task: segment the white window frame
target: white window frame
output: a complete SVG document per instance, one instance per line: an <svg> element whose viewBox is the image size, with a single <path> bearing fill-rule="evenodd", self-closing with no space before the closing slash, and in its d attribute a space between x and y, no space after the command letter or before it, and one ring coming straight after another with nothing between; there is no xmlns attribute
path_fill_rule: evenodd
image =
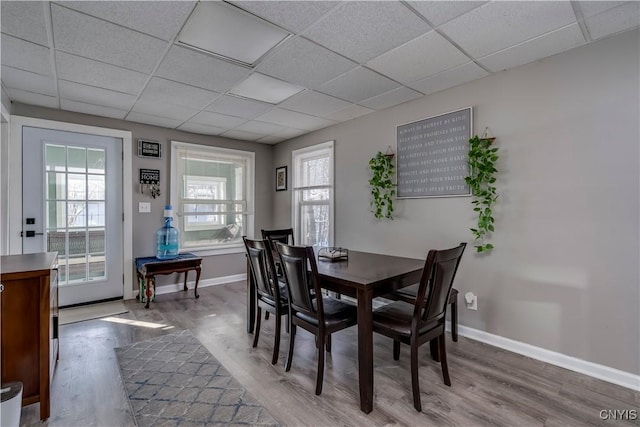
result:
<svg viewBox="0 0 640 427"><path fill-rule="evenodd" d="M219 229L225 226L220 222L222 215L211 212L202 212L202 216L211 216L218 217L218 221L215 220L209 223L199 223L189 224L188 216L183 216L183 229L186 231L192 231L214 229ZM207 182L216 186L219 187L222 194L222 200L226 199L226 178L212 177L201 176L185 175L187 180L191 179L195 181ZM216 202L209 201L205 199L192 204L219 204L220 199L216 200Z"/></svg>
<svg viewBox="0 0 640 427"><path fill-rule="evenodd" d="M242 234L252 237L254 234L254 228L255 216L254 212L255 194L255 153L250 151L231 149L199 144L196 144L171 140L171 193L170 197L171 203L174 209L174 213L178 218L178 222L182 219L180 210L179 193L180 177L178 173L178 150L184 149L188 149L200 151L209 151L213 154L226 155L244 157L248 160L248 165L246 173L246 205L245 209L246 221L245 228ZM241 239L239 242L213 245L204 247L191 248L185 249L200 256L206 256L227 254L234 253L242 253L246 250ZM219 200L220 203L225 201Z"/></svg>
<svg viewBox="0 0 640 427"><path fill-rule="evenodd" d="M296 244L305 244L302 240L300 223L301 217L301 207L306 205L321 204L326 204L316 201L302 202L298 200L301 196L302 190L319 189L329 189L329 245L334 246L335 226L334 216L335 204L334 177L334 166L335 158L334 141L329 141L322 143L292 151L292 211L291 217L293 222L294 236ZM299 167L298 163L307 158L319 154L324 151L329 153L329 184L320 186L303 186L298 182L299 178Z"/></svg>

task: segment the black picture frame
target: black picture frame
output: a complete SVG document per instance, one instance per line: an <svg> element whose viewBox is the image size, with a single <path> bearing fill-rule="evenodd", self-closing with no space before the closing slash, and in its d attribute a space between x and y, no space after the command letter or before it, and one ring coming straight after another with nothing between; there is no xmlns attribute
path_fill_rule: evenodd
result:
<svg viewBox="0 0 640 427"><path fill-rule="evenodd" d="M283 166L276 168L276 174L275 190L278 191L286 191L287 189L287 166Z"/></svg>

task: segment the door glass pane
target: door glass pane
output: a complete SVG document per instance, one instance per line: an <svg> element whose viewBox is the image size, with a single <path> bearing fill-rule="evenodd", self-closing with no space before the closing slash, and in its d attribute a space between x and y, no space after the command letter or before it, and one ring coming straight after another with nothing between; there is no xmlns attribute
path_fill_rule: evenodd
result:
<svg viewBox="0 0 640 427"><path fill-rule="evenodd" d="M82 255L80 256L69 256L68 261L67 271L68 277L68 282L87 281L87 255Z"/></svg>
<svg viewBox="0 0 640 427"><path fill-rule="evenodd" d="M102 279L106 277L105 270L105 258L104 253L100 255L89 255L89 278L94 280L97 279Z"/></svg>
<svg viewBox="0 0 640 427"><path fill-rule="evenodd" d="M78 227L84 227L86 224L86 202L67 202L67 225L69 228Z"/></svg>
<svg viewBox="0 0 640 427"><path fill-rule="evenodd" d="M66 197L66 175L67 174L63 173L47 172L46 194L46 198L50 200L60 199L64 200Z"/></svg>
<svg viewBox="0 0 640 427"><path fill-rule="evenodd" d="M86 175L82 174L68 174L68 200L86 200Z"/></svg>
<svg viewBox="0 0 640 427"><path fill-rule="evenodd" d="M69 147L67 152L68 156L68 172L75 172L86 173L86 149L79 147Z"/></svg>
<svg viewBox="0 0 640 427"><path fill-rule="evenodd" d="M301 232L302 244L313 246L329 246L329 206L324 204L321 205L301 205Z"/></svg>
<svg viewBox="0 0 640 427"><path fill-rule="evenodd" d="M45 155L46 171L60 171L64 172L66 169L66 147L62 146L46 144L45 147Z"/></svg>
<svg viewBox="0 0 640 427"><path fill-rule="evenodd" d="M67 283L67 259L59 254L58 265L58 281L59 285L62 285Z"/></svg>
<svg viewBox="0 0 640 427"><path fill-rule="evenodd" d="M105 170L105 149L87 149L87 155L88 173L97 173L104 174Z"/></svg>
<svg viewBox="0 0 640 427"><path fill-rule="evenodd" d="M71 255L85 254L87 249L86 242L86 238L87 236L85 230L79 231L70 231L68 234L68 250Z"/></svg>
<svg viewBox="0 0 640 427"><path fill-rule="evenodd" d="M105 175L88 175L88 200L105 200Z"/></svg>
<svg viewBox="0 0 640 427"><path fill-rule="evenodd" d="M47 201L46 204L46 227L55 229L60 228L65 228L67 224L66 215L66 202L54 201Z"/></svg>
<svg viewBox="0 0 640 427"><path fill-rule="evenodd" d="M99 254L105 252L105 229L89 229L89 253L94 254Z"/></svg>
<svg viewBox="0 0 640 427"><path fill-rule="evenodd" d="M47 230L47 250L51 252L56 251L58 252L59 260L65 260L64 255L66 255L66 232L63 228L62 230ZM58 280L62 282L61 278Z"/></svg>
<svg viewBox="0 0 640 427"><path fill-rule="evenodd" d="M105 226L105 202L89 202L87 206L88 206L87 215L87 225L91 227L94 226Z"/></svg>

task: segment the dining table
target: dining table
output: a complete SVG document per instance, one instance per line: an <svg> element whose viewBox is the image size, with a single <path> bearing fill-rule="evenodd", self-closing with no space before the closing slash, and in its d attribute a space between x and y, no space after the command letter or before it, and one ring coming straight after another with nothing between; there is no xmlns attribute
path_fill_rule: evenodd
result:
<svg viewBox="0 0 640 427"><path fill-rule="evenodd" d="M419 282L425 264L425 260L348 250L348 258L336 261L330 261L320 258L317 263L322 288L344 295L355 298L357 302L358 360L360 405L362 411L369 414L373 409L374 380L373 349L373 299ZM248 271L247 278L248 290L247 331L252 333L254 329L255 315L255 284Z"/></svg>

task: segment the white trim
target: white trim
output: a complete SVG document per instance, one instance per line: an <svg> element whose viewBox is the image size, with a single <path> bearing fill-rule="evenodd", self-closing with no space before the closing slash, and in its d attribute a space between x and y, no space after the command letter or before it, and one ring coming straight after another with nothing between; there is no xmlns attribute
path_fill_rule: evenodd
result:
<svg viewBox="0 0 640 427"><path fill-rule="evenodd" d="M127 184L132 182L133 177L132 164L132 133L128 131L63 122L21 116L11 115L10 126L9 153L9 176L7 184L9 189L9 198L12 202L9 207L8 220L8 230L14 230L8 234L9 246L9 254L22 254L22 240L18 231L22 229L22 128L25 126L72 132L82 133L119 138L123 140L122 189L124 220L123 225L123 270L124 274L123 293L124 299L129 299L133 297L133 277L134 273L133 258L132 219L133 215L132 186Z"/></svg>
<svg viewBox="0 0 640 427"><path fill-rule="evenodd" d="M185 252L192 253L201 257L220 255L232 254L241 253L245 253L246 249L242 243L238 245L213 249L201 249L195 248L193 249L185 248Z"/></svg>
<svg viewBox="0 0 640 427"><path fill-rule="evenodd" d="M219 277L200 280L198 288L200 289L205 287L214 286L237 282L242 281L246 282L247 278L246 273L232 275ZM160 295L177 292L182 292L184 284L182 281L181 283L158 286L156 289L156 295ZM187 284L190 291L195 287L195 281L188 281ZM139 290L135 290L132 298L137 296L139 294Z"/></svg>
<svg viewBox="0 0 640 427"><path fill-rule="evenodd" d="M636 391L640 391L640 375L634 374L560 353L514 340L462 325L458 325L458 331L459 335L469 338L541 361L602 380L628 388ZM449 322L447 322L447 328L449 331Z"/></svg>

